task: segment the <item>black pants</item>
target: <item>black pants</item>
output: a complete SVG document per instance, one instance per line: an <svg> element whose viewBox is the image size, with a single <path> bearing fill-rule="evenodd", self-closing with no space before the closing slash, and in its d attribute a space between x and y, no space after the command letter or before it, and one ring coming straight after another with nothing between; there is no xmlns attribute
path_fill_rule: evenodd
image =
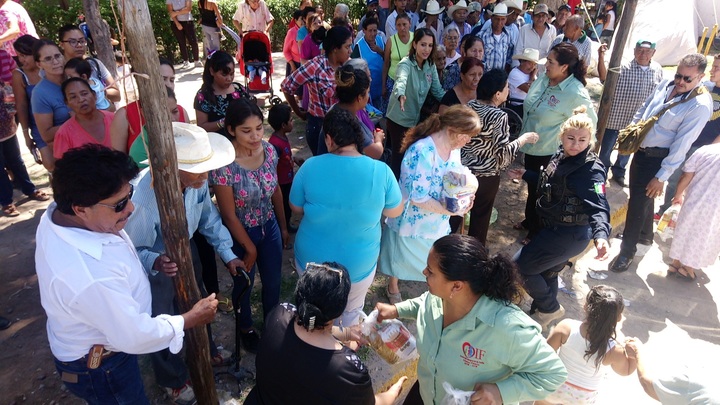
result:
<svg viewBox="0 0 720 405"><path fill-rule="evenodd" d="M399 179L401 170L402 161L404 154L400 152L400 150L405 133L409 128L398 124L387 118L387 128L388 138L390 141L390 146L392 154L390 167L395 175L396 179Z"/></svg>
<svg viewBox="0 0 720 405"><path fill-rule="evenodd" d="M645 151L639 151L634 154L630 168L629 187L630 194L623 237L621 246L620 255L630 258L634 257L637 249L636 245L640 239L652 239L654 206L654 199L647 197L645 188L655 176L660 168L666 153L648 155Z"/></svg>
<svg viewBox="0 0 720 405"><path fill-rule="evenodd" d="M292 185L292 182L287 184L279 184L282 193L283 199L283 206L285 215L286 225L289 227L292 213L290 208L289 201L289 196Z"/></svg>
<svg viewBox="0 0 720 405"><path fill-rule="evenodd" d="M477 177L479 186L476 192L473 207L470 212L470 223L467 234L476 238L484 245L486 245L487 235L489 229L493 206L499 188L500 180L500 175L492 176ZM451 216L450 221L451 229L456 232L464 217L456 216Z"/></svg>
<svg viewBox="0 0 720 405"><path fill-rule="evenodd" d="M532 183L528 182L527 187L528 195L525 210L525 220L522 221L522 226L528 230L528 238L533 238L536 233L541 229L539 218L536 211L537 191L537 183ZM524 163L524 169L534 171L540 173L542 168L547 167L552 155L541 156L527 155L526 153Z"/></svg>
<svg viewBox="0 0 720 405"><path fill-rule="evenodd" d="M184 61L194 62L199 60L199 52L198 43L195 30L194 21L180 21L180 25L182 26L182 30L179 30L174 22L171 22L171 28L179 45L181 56ZM188 44L191 47L193 59L189 59L188 48Z"/></svg>
<svg viewBox="0 0 720 405"><path fill-rule="evenodd" d="M216 257L214 248L200 232L198 230L193 234L192 239L196 246L200 263L202 268L202 279L208 294L219 292L219 288Z"/></svg>
<svg viewBox="0 0 720 405"><path fill-rule="evenodd" d="M532 308L545 313L550 313L556 311L560 305L557 300L558 282L558 275L568 260L582 252L587 246L592 236L591 228L587 225L580 225L576 226L559 226L542 228L527 246L523 247L517 262L518 269L524 279L526 292L533 298Z"/></svg>
<svg viewBox="0 0 720 405"><path fill-rule="evenodd" d="M414 385L411 388L403 404L404 405L423 405L423 401L420 394L419 389L419 381L416 381Z"/></svg>

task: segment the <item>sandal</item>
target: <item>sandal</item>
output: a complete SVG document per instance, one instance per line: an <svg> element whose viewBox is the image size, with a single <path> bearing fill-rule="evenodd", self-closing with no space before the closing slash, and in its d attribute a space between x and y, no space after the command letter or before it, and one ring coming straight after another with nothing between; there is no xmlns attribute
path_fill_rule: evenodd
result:
<svg viewBox="0 0 720 405"><path fill-rule="evenodd" d="M218 304L217 308L218 310L228 314L233 313L234 309L233 305L230 299L226 297L222 298L218 298Z"/></svg>
<svg viewBox="0 0 720 405"><path fill-rule="evenodd" d="M680 266L675 274L676 278L681 279L685 281L694 281L696 278L696 276L693 269L690 268L685 266Z"/></svg>
<svg viewBox="0 0 720 405"><path fill-rule="evenodd" d="M669 266L667 270L666 278L669 277L677 277L677 276L679 273L679 267L678 267L673 264L669 264L668 266Z"/></svg>
<svg viewBox="0 0 720 405"><path fill-rule="evenodd" d="M400 292L395 293L391 293L388 288L387 285L385 291L389 301L389 303L393 305L398 303L402 301L402 297Z"/></svg>
<svg viewBox="0 0 720 405"><path fill-rule="evenodd" d="M44 192L40 190L35 190L32 194L28 196L29 199L39 201L46 201L50 199L50 197Z"/></svg>
<svg viewBox="0 0 720 405"><path fill-rule="evenodd" d="M7 216L10 217L16 217L20 215L20 212L15 205L16 204L10 203L12 204L4 205L2 208L3 213Z"/></svg>

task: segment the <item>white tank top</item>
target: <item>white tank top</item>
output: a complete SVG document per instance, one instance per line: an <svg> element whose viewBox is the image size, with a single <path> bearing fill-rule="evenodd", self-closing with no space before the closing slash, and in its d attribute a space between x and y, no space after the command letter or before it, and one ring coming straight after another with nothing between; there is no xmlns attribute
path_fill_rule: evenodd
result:
<svg viewBox="0 0 720 405"><path fill-rule="evenodd" d="M568 372L567 382L589 390L597 390L600 386L608 366L601 365L597 370L595 366L595 361L597 354L586 360L584 357L589 343L580 333L580 328L582 321L572 320L571 331L566 343L561 346L558 352L559 357L563 362ZM616 343L612 338L608 342L608 351L612 349Z"/></svg>

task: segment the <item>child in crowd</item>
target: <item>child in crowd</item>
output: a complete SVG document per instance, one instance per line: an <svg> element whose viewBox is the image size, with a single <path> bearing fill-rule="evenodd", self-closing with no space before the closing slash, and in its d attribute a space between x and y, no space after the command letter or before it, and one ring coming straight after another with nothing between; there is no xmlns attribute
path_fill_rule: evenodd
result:
<svg viewBox="0 0 720 405"><path fill-rule="evenodd" d="M107 99L105 91L105 86L101 81L91 78L92 74L92 68L89 62L81 58L72 58L64 65L64 73L68 78L77 77L84 79L89 83L91 88L96 93L96 107L100 110L115 111L115 106Z"/></svg>
<svg viewBox="0 0 720 405"><path fill-rule="evenodd" d="M586 298L584 321L566 319L562 321L553 329L548 337L548 344L554 348L568 370L568 380L555 392L542 401L535 401L534 405L567 404L594 404L599 393L598 389L609 365L619 375L626 376L635 372L637 365L637 356L632 346L623 346L616 341L616 325L621 320L624 307L623 297L615 288L604 285L597 285L591 289Z"/></svg>
<svg viewBox="0 0 720 405"><path fill-rule="evenodd" d="M117 109L138 100L137 90L137 84L132 76L132 67L129 63L125 63L127 59L121 50L114 53L116 64L116 69L121 95L121 101L116 103L115 104Z"/></svg>
<svg viewBox="0 0 720 405"><path fill-rule="evenodd" d="M291 233L297 231L297 227L290 223L291 215L291 211L289 203L289 196L294 176L294 163L301 165L303 161L292 156L292 151L287 134L293 131L292 109L286 104L279 104L271 107L268 114L268 122L274 131L269 139L269 143L275 147L278 156L277 173L279 186L282 192L285 217L288 229Z"/></svg>

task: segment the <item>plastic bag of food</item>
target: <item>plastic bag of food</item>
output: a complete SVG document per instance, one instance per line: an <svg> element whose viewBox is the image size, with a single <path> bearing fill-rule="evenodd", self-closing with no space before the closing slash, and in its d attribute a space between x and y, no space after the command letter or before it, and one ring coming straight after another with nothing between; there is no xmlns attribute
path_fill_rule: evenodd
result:
<svg viewBox="0 0 720 405"><path fill-rule="evenodd" d="M440 405L470 405L470 399L474 391L464 391L457 389L453 388L448 382L443 382L442 385L446 393Z"/></svg>
<svg viewBox="0 0 720 405"><path fill-rule="evenodd" d="M370 346L389 364L394 364L414 359L417 355L416 344L415 338L405 326L402 322L396 319L390 320L386 320L380 323L377 322L378 312L377 308L363 318L361 325L361 331L368 341Z"/></svg>
<svg viewBox="0 0 720 405"><path fill-rule="evenodd" d="M665 241L670 238L672 238L681 206L677 204L674 204L665 211L662 216L657 226L657 232L662 240Z"/></svg>
<svg viewBox="0 0 720 405"><path fill-rule="evenodd" d="M447 210L454 213L464 211L470 205L478 187L478 182L476 178L467 167L462 166L458 168L453 168L447 171L443 176L443 190L441 203Z"/></svg>

